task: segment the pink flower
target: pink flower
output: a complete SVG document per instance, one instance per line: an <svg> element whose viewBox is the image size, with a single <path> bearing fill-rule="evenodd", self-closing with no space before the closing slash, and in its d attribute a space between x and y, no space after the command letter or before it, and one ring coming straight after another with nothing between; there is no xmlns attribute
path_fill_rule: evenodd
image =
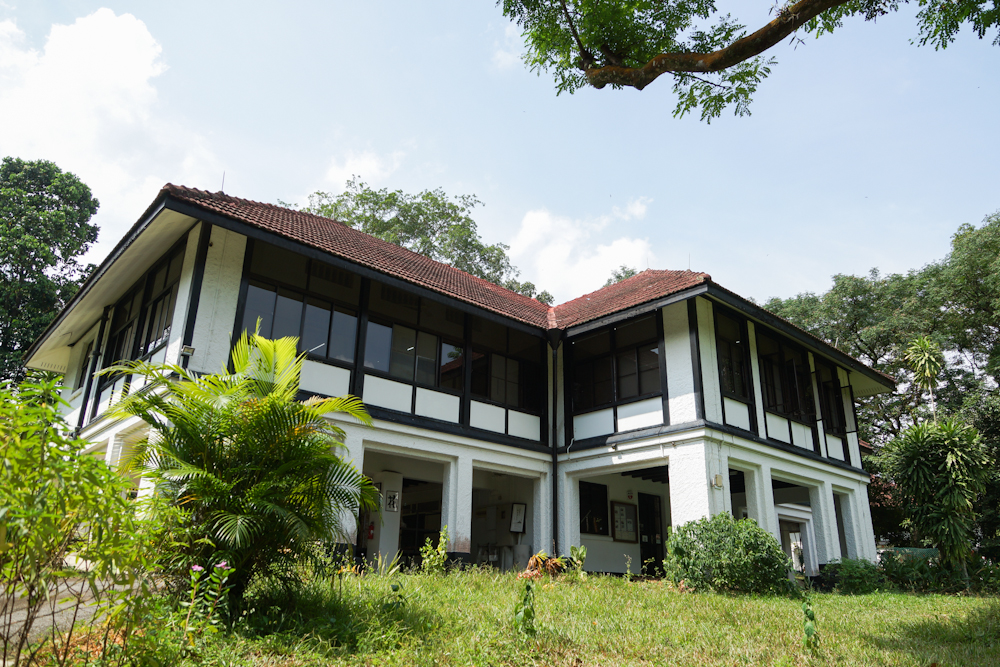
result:
<svg viewBox="0 0 1000 667"><path fill-rule="evenodd" d="M222 561L215 566L217 568L228 569L228 565L227 561Z"/></svg>
<svg viewBox="0 0 1000 667"><path fill-rule="evenodd" d="M200 572L204 570L202 566L196 564L191 566L191 570L196 572Z"/></svg>

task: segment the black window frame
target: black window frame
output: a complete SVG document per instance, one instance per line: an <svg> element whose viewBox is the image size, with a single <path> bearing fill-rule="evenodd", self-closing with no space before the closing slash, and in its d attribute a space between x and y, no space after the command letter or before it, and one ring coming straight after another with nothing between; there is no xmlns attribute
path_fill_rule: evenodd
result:
<svg viewBox="0 0 1000 667"><path fill-rule="evenodd" d="M658 310L597 330L570 342L568 347L572 348L581 341L607 333L609 337L609 349L582 362L578 361L575 353L571 351L567 363L570 389L568 393L572 417L637 402L664 395L665 386L662 362L662 326ZM582 388L581 376L584 368L591 367L610 360L611 401L585 403L581 406L580 396ZM651 345L655 346L657 359L655 370L658 386L654 391L642 392L639 350ZM638 394L622 398L620 384L619 357L632 352L637 374ZM639 322L644 319L652 320L654 334L650 337L618 347L616 334L619 328Z"/></svg>
<svg viewBox="0 0 1000 667"><path fill-rule="evenodd" d="M535 361L516 356L516 352L512 348L511 334L512 328L502 325L505 329L503 349L499 349L475 340L475 332L470 337L471 345L471 353L468 358L471 365L469 392L471 400L541 417L545 414L548 388L548 377L545 361L544 339L531 336L535 340L537 356ZM506 373L512 361L518 366L518 399L516 403L507 399L509 384ZM503 359L504 371L503 380L506 386L503 400L498 400L494 397L492 389L494 378L501 378L496 373L497 358ZM483 364L478 362L485 362L486 393L478 393L477 382L479 372L483 372ZM533 396L529 387L533 377L535 383L544 383L545 389ZM476 317L472 317L471 325L476 332ZM527 405L530 398L536 404L532 406Z"/></svg>
<svg viewBox="0 0 1000 667"><path fill-rule="evenodd" d="M825 432L845 440L845 457L846 453L847 420L844 403L843 390L839 374L839 368L835 365L814 357L814 363L816 367L816 384L819 394L820 414ZM820 375L820 368L827 370L831 376L830 380L823 380Z"/></svg>
<svg viewBox="0 0 1000 667"><path fill-rule="evenodd" d="M387 327L392 331L397 326L415 331L415 341L419 340L420 334L432 336L436 339L435 350L435 376L433 385L417 381L417 368L419 357L414 348L413 363L413 377L409 379L367 365L367 359L361 359L361 369L366 376L374 376L418 387L439 391L461 397L465 391L464 374L464 365L467 359L465 352L465 345L453 337L449 337L404 323L394 322L384 316L369 314L368 323L369 329L372 324ZM462 368L463 388L457 389L441 385L441 353L444 343L463 350L462 359L463 363ZM366 341L366 353L368 352L367 339ZM392 348L390 338L390 356Z"/></svg>
<svg viewBox="0 0 1000 667"><path fill-rule="evenodd" d="M720 392L723 396L750 406L754 405L754 388L747 319L726 308L714 305L714 323L716 350L718 362L719 384ZM738 351L744 391L742 395L735 391L727 388L726 367L723 362L723 349L727 352L727 358L732 361L734 348ZM739 329L739 340L731 341L723 338L719 324L720 317L726 318L732 321ZM731 363L728 368L731 372L735 368ZM733 385L735 388L735 375L733 372Z"/></svg>
<svg viewBox="0 0 1000 667"><path fill-rule="evenodd" d="M817 416L815 408L815 391L812 385L812 371L809 365L809 355L808 351L781 335L768 331L762 331L758 329L756 333L757 343L757 355L761 378L762 392L762 406L765 411L810 427L814 429ZM781 409L779 404L773 403L775 393L772 389L774 375L772 366L765 366L764 357L760 349L760 341L761 337L770 339L777 344L781 361L779 365L779 377L782 383L782 393L787 394L785 385L790 385L794 392L794 407L790 409ZM794 360L786 356L786 349L799 354L802 361L802 371L797 367ZM808 381L808 388L803 390L803 380ZM787 366L790 362L794 369L789 373ZM804 404L808 409L803 409Z"/></svg>

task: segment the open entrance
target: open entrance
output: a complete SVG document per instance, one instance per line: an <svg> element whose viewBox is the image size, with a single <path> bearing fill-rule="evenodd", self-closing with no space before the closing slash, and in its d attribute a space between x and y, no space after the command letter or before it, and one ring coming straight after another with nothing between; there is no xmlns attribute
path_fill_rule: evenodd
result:
<svg viewBox="0 0 1000 667"><path fill-rule="evenodd" d="M670 521L668 468L664 465L648 468L594 476L579 479L579 514L580 544L587 548L586 570L621 574L626 572L655 574L661 571L666 537L666 527Z"/></svg>
<svg viewBox="0 0 1000 667"><path fill-rule="evenodd" d="M471 535L472 557L478 564L488 565L504 570L525 568L534 548L533 537L535 533L533 505L536 480L488 470L473 469L473 478Z"/></svg>
<svg viewBox="0 0 1000 667"><path fill-rule="evenodd" d="M791 560L795 570L812 577L818 573L813 526L812 509L810 503L810 488L801 485L773 478L771 482L775 511L777 515L780 540L782 549Z"/></svg>
<svg viewBox="0 0 1000 667"><path fill-rule="evenodd" d="M442 525L441 519L442 499L442 484L438 483L404 477L402 483L399 536L399 550L401 558L407 562L416 562L419 558L419 550L428 538L436 547Z"/></svg>
<svg viewBox="0 0 1000 667"><path fill-rule="evenodd" d="M728 469L729 478L730 504L732 516L737 520L748 518L748 505L746 495L746 479L743 471L734 469Z"/></svg>

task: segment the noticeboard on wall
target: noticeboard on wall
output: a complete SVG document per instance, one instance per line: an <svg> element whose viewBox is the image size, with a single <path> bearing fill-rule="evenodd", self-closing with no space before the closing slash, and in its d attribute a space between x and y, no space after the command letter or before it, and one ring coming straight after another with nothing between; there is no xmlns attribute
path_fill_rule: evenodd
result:
<svg viewBox="0 0 1000 667"><path fill-rule="evenodd" d="M637 543L638 535L637 506L634 504L611 501L612 517L612 536L615 541Z"/></svg>

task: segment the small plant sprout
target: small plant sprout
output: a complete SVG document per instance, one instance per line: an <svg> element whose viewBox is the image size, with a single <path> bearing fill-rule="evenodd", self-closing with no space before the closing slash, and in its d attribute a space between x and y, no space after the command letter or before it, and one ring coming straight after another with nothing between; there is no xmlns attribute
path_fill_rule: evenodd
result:
<svg viewBox="0 0 1000 667"><path fill-rule="evenodd" d="M816 628L816 621L815 614L813 610L810 597L807 595L802 605L804 617L803 622L803 630L804 634L803 645L810 653L814 655L818 652L820 640L819 634Z"/></svg>
<svg viewBox="0 0 1000 667"><path fill-rule="evenodd" d="M437 545L432 544L431 538L427 538L423 547L420 548L421 562L421 570L425 573L442 575L446 572L447 550L449 539L448 526L444 525L440 531Z"/></svg>
<svg viewBox="0 0 1000 667"><path fill-rule="evenodd" d="M525 582L525 589L523 595L515 608L513 621L515 629L521 634L527 637L534 637L536 633L533 583L529 580Z"/></svg>

